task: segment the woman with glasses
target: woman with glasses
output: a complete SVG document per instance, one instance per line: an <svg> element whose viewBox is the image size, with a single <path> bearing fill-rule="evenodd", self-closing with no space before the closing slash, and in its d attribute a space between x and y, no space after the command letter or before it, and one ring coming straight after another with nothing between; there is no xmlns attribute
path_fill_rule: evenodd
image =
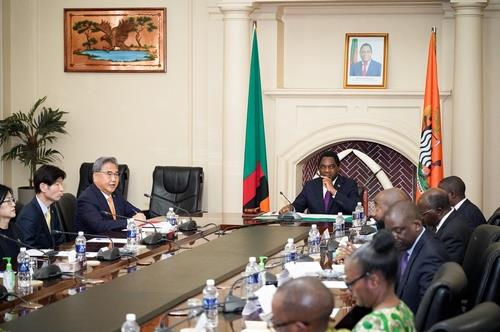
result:
<svg viewBox="0 0 500 332"><path fill-rule="evenodd" d="M352 331L416 331L413 313L395 294L395 284L398 272L399 260L399 254L395 246L395 239L388 230L381 230L374 237L371 243L366 244L354 251L352 255L346 259L345 268L346 284L352 294L354 300L358 306L372 308L372 312L361 319L356 325Z"/></svg>
<svg viewBox="0 0 500 332"><path fill-rule="evenodd" d="M9 221L16 216L15 203L15 199L13 195L12 189L4 185L0 184L0 234L7 236L16 240L18 236L14 235L13 226ZM0 265L2 270L4 270L5 264L3 257L11 257L14 266L19 252L19 247L17 243L1 238L0 239L0 258L1 262Z"/></svg>

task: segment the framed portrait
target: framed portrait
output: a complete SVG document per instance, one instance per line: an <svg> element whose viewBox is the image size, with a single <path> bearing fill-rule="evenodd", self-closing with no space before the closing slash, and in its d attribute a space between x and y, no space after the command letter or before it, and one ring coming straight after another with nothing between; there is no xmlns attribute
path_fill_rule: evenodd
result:
<svg viewBox="0 0 500 332"><path fill-rule="evenodd" d="M344 76L344 88L386 88L387 74L388 33L347 33L345 40L345 53Z"/></svg>
<svg viewBox="0 0 500 332"><path fill-rule="evenodd" d="M64 9L64 71L69 72L166 72L166 8L114 8L84 9Z"/></svg>

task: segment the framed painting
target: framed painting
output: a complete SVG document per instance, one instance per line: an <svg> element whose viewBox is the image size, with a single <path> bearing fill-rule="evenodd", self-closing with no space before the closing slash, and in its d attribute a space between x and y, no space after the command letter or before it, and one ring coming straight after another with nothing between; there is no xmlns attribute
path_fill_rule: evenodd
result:
<svg viewBox="0 0 500 332"><path fill-rule="evenodd" d="M135 8L113 9L106 8L94 9L79 9L64 9L64 44L65 54L64 71L69 72L166 72L166 8Z"/></svg>
<svg viewBox="0 0 500 332"><path fill-rule="evenodd" d="M387 65L388 37L388 33L347 33L345 40L345 53L344 76L344 88L386 88L387 76Z"/></svg>

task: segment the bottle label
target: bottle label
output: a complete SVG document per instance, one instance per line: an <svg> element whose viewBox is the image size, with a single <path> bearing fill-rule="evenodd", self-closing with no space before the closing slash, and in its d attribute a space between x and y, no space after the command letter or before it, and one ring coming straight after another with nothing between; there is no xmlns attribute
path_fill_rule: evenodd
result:
<svg viewBox="0 0 500 332"><path fill-rule="evenodd" d="M76 247L76 252L79 254L85 254L86 250L86 245L84 244L78 244L74 247Z"/></svg>
<svg viewBox="0 0 500 332"><path fill-rule="evenodd" d="M20 273L29 272L29 262L22 262L24 263L20 263L18 267L18 270Z"/></svg>
<svg viewBox="0 0 500 332"><path fill-rule="evenodd" d="M296 254L295 252L291 252L286 255L286 262L292 262L296 260Z"/></svg>
<svg viewBox="0 0 500 332"><path fill-rule="evenodd" d="M217 309L217 298L204 298L203 301L203 308L206 310L212 310Z"/></svg>
<svg viewBox="0 0 500 332"><path fill-rule="evenodd" d="M247 277L247 284L251 285L256 284L258 284L258 277L259 277L258 273L255 273Z"/></svg>
<svg viewBox="0 0 500 332"><path fill-rule="evenodd" d="M127 237L130 238L136 238L136 231L134 230L128 230L127 233Z"/></svg>

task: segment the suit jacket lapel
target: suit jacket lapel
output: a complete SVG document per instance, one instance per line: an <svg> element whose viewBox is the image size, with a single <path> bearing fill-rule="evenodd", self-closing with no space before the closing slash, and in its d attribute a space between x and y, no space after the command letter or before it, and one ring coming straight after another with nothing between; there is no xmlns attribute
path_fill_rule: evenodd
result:
<svg viewBox="0 0 500 332"><path fill-rule="evenodd" d="M37 209L37 212L42 223L41 229L52 243L52 247L54 246L54 242L52 237L51 235L51 231L48 226L47 223L45 216L35 196L34 201L35 199L35 205ZM51 207L49 207L49 210L51 214L51 223L55 222L54 218L54 214L52 212Z"/></svg>
<svg viewBox="0 0 500 332"><path fill-rule="evenodd" d="M397 290L398 288L398 295L401 296L406 285L407 284L409 275L412 268L412 266L416 259L419 253L423 247L425 241L426 231L425 231L421 238L419 240L411 254L406 268L403 274L403 276L400 280L402 281L398 284Z"/></svg>

